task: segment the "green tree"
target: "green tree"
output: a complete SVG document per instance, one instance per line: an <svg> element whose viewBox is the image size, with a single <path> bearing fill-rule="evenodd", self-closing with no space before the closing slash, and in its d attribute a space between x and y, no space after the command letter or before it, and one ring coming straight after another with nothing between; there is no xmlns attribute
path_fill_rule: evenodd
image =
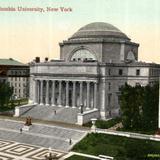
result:
<svg viewBox="0 0 160 160"><path fill-rule="evenodd" d="M153 86L147 85L145 88L143 102L142 111L143 109L142 115L143 129L146 130L156 130L158 126L158 109L159 95L158 97L159 93L159 87L158 83L154 84Z"/></svg>
<svg viewBox="0 0 160 160"><path fill-rule="evenodd" d="M11 87L10 88L9 83L0 83L0 108L8 107L8 104L13 93L13 87Z"/></svg>
<svg viewBox="0 0 160 160"><path fill-rule="evenodd" d="M154 131L157 129L158 123L158 100L159 96L158 91L158 83L157 83L152 86L148 85L145 87L138 85L134 87L131 86L127 84L124 85L121 89L120 105L122 116L122 122L124 129L128 130L141 131Z"/></svg>

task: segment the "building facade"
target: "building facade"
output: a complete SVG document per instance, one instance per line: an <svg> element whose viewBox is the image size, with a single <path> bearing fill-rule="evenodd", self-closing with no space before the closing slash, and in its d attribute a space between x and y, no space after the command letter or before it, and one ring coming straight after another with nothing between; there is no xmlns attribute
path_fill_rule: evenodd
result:
<svg viewBox="0 0 160 160"><path fill-rule="evenodd" d="M11 58L9 59L0 59L0 81L6 83L4 82L8 82L13 89L13 98L28 98L29 96L29 65L26 65L15 60Z"/></svg>
<svg viewBox="0 0 160 160"><path fill-rule="evenodd" d="M31 63L30 68L31 83L30 84L30 102L42 105L50 105L54 106L78 108L83 105L85 110L91 110L95 108L99 110L100 115L102 119L118 115L120 111L119 108L120 87L127 83L133 86L138 84L143 85L151 84L158 80L158 76L160 72L160 65L152 63L138 62L138 50L139 44L131 41L126 35L117 28L108 23L96 22L87 25L81 28L67 40L60 43L60 60L50 60L49 62L47 58L43 63L39 59Z"/></svg>

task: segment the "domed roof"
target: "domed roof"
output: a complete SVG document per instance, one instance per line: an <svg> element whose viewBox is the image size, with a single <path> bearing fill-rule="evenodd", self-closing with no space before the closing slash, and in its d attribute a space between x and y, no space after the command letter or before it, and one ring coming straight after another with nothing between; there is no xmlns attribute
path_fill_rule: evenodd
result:
<svg viewBox="0 0 160 160"><path fill-rule="evenodd" d="M94 22L96 23L91 23L81 28L74 34L73 35L70 39L87 38L116 38L129 39L126 35L117 28L114 26L110 24L102 22Z"/></svg>

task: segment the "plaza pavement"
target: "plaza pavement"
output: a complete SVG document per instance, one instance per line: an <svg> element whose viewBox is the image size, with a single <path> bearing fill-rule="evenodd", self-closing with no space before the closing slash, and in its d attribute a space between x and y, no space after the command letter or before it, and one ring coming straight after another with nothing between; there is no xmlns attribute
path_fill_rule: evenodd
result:
<svg viewBox="0 0 160 160"><path fill-rule="evenodd" d="M23 131L21 135L20 130L20 128L22 128L24 124L24 122L22 122L6 119L0 119L0 139L8 140L27 144L34 145L47 148L51 147L53 149L63 151L68 151L87 134L87 131L78 129L74 129L57 126L33 123L29 131ZM72 140L72 144L69 143L70 138Z"/></svg>

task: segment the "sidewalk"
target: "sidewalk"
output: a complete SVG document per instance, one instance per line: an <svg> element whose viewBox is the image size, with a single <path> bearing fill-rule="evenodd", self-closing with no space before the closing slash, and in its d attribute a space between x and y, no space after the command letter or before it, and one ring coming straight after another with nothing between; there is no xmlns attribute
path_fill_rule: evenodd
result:
<svg viewBox="0 0 160 160"><path fill-rule="evenodd" d="M122 136L127 137L141 139L151 140L156 141L160 141L160 136L150 135L136 133L128 132L119 131L115 131L107 129L101 129L97 128L96 131L96 133L100 133L112 135Z"/></svg>

